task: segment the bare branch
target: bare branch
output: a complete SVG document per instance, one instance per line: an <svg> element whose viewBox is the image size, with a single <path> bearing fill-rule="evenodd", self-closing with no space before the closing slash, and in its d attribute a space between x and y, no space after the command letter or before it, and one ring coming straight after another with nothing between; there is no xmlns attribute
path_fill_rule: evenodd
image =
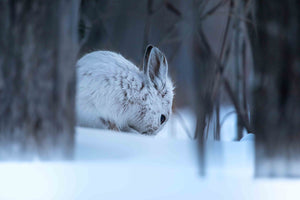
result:
<svg viewBox="0 0 300 200"><path fill-rule="evenodd" d="M223 4L226 4L228 0L222 0L218 3L212 8L208 11L202 16L201 15L200 20L204 20L205 19L209 16L215 13L215 11L219 9L221 7L225 5Z"/></svg>
<svg viewBox="0 0 300 200"><path fill-rule="evenodd" d="M249 133L253 132L249 122L246 118L245 115L241 109L237 99L234 95L234 93L232 89L231 88L229 81L225 78L224 77L223 81L225 88L225 89L231 100L235 108L237 113L241 120L242 125L244 126L248 133Z"/></svg>

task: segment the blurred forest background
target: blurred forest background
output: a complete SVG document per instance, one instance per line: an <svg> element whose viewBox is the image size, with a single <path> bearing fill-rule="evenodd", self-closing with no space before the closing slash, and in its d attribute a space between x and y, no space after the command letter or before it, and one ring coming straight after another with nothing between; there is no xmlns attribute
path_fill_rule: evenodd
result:
<svg viewBox="0 0 300 200"><path fill-rule="evenodd" d="M199 142L200 152L203 152L204 140L210 137L220 141L220 107L229 105L234 108L230 114L238 115L236 140L240 140L244 131L256 134L256 171L258 176L299 176L300 134L300 107L299 16L300 5L298 0L279 1L229 0L98 0L27 1L15 0L1 0L0 8L0 140L2 156L6 155L8 150L13 153L24 152L36 152L46 159L52 157L52 148L61 153L63 158L71 156L74 137L74 129L75 61L81 56L95 50L107 50L119 52L140 67L145 47L149 44L157 46L165 53L168 59L170 74L176 86L174 109L188 107L194 110L197 117L197 124L195 137ZM12 142L20 143L22 147L16 149L8 145Z"/></svg>
<svg viewBox="0 0 300 200"><path fill-rule="evenodd" d="M138 65L142 65L142 58L146 45L151 44L159 47L167 55L169 66L169 72L176 86L174 108L176 115L176 108L188 107L200 110L206 109L209 119L205 120L208 125L202 136L208 138L220 139L220 105L228 105L234 103L236 110L229 114L239 114L239 122L237 140L242 139L244 126L250 133L249 116L249 94L250 80L253 75L252 59L246 25L253 26L249 17L253 2L249 1L212 0L206 1L154 0L134 1L102 0L98 1L82 0L81 4L79 28L80 42L80 55L99 49L105 49L118 52ZM203 107L198 108L199 99L195 91L199 91L201 98L205 98L202 103ZM226 83L224 89L223 78Z"/></svg>

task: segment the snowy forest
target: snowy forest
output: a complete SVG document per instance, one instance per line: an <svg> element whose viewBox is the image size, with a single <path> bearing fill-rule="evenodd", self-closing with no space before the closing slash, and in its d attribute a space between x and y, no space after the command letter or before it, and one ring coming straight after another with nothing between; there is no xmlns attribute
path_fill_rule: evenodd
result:
<svg viewBox="0 0 300 200"><path fill-rule="evenodd" d="M293 199L300 181L289 182L289 178L299 178L300 172L300 1L294 0L281 1L237 0L64 0L57 1L12 0L0 0L0 178L0 188L10 187L0 195L0 199L40 199L47 194L49 199L93 199L105 194L108 199L118 199L122 193L130 199L162 199L166 196L175 199L189 198L194 199L212 194L204 189L197 179L204 179L210 188L225 183L213 178L221 176L234 185L243 199ZM102 50L119 53L143 71L149 44L159 48L167 61L168 75L174 86L172 113L165 126L154 136L126 133L115 128L107 130L81 126L76 117L76 97L79 93L76 86L79 82L77 68L79 59L92 52ZM268 182L253 184L252 180L245 183L254 194L246 197L235 178L227 178L233 175L241 179L248 174L252 178L284 178L285 182ZM10 177L20 173L18 188L30 178L34 171L33 181L42 188L36 197L29 186L17 195L12 192L15 186L9 181ZM147 189L156 184L157 193L153 196L143 188L132 196L127 188L145 184ZM211 199L236 199L224 188ZM281 193L270 193L281 183L284 191L292 188L289 198ZM67 177L76 177L70 187L62 191L55 184L69 184ZM160 184L169 185L167 190L159 189L159 182L166 177ZM93 185L98 185L111 192L100 192ZM117 189L112 189L115 182L111 178L120 182ZM190 185L185 189L175 183ZM73 193L71 187L84 192ZM183 192L179 195L174 192L176 188ZM162 114L160 120L164 122L167 118ZM44 181L50 181L50 191ZM161 179L150 176L156 173ZM192 175L190 168L198 172ZM148 170L149 174L145 175L142 170ZM38 170L44 173L40 178ZM24 171L18 172L21 165Z"/></svg>

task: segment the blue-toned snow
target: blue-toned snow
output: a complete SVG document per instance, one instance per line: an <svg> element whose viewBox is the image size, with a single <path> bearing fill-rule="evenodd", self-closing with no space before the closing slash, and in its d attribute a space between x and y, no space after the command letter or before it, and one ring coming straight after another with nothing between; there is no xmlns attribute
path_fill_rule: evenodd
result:
<svg viewBox="0 0 300 200"><path fill-rule="evenodd" d="M92 129L82 128L77 128L75 152L75 161L63 162L0 162L0 200L20 199L25 200L84 200L111 199L148 200L152 199L173 200L213 199L220 200L260 199L264 200L271 199L299 199L300 180L294 179L254 179L254 148L253 135L247 135L242 142L230 142L226 141L216 142L210 141L206 143L205 165L206 173L205 177L200 176L196 141L188 140L184 134L180 135L180 127L178 123L173 130L177 130L175 137L170 137L171 133L165 133L156 137L152 137ZM184 118L188 119L188 111L182 111ZM187 121L188 127L192 130L193 122ZM168 130L167 126L164 131Z"/></svg>

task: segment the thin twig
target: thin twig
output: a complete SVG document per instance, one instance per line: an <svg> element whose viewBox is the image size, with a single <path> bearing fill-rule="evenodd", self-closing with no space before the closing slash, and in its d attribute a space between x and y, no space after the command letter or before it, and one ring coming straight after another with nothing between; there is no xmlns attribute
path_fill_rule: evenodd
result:
<svg viewBox="0 0 300 200"><path fill-rule="evenodd" d="M220 53L219 58L220 56L220 61L222 62L223 55L225 47L225 41L226 43L228 33L229 27L231 20L231 16L229 15L228 14L227 19L225 30L223 37L223 39ZM230 0L230 9L232 9L231 3L232 5L232 0Z"/></svg>
<svg viewBox="0 0 300 200"><path fill-rule="evenodd" d="M214 99L218 96L216 96L220 88L221 82L221 76L223 76L223 72L226 65L224 60L223 62L223 55L225 47L225 43L227 39L228 34L231 21L231 16L229 15L227 15L227 21L224 34L220 53L219 57L219 61L223 64L221 65L220 65L217 71L217 73L215 83L216 83L212 93L213 97L212 98ZM233 8L233 4L232 0L230 0L230 8L229 13ZM226 54L227 58L228 57L229 54ZM227 49L231 47L229 45L229 47ZM226 63L227 61L227 59L226 58Z"/></svg>
<svg viewBox="0 0 300 200"><path fill-rule="evenodd" d="M148 0L147 3L147 10L146 19L144 31L144 42L142 50L142 54L144 50L145 49L149 42L149 33L151 20L151 16L153 13L154 12L152 7L153 3L153 0Z"/></svg>
<svg viewBox="0 0 300 200"><path fill-rule="evenodd" d="M200 3L199 7L197 9L197 7L195 8L199 11L197 12L201 14L202 12L203 14L203 12L205 9L209 1L210 0L201 0ZM195 6L197 6L196 4Z"/></svg>
<svg viewBox="0 0 300 200"><path fill-rule="evenodd" d="M169 27L166 31L167 34L161 38L158 44L160 45L172 42L177 42L185 38L186 37L178 37L174 39L169 39L169 37L173 34L176 29L176 28L178 25L178 21L176 22Z"/></svg>
<svg viewBox="0 0 300 200"><path fill-rule="evenodd" d="M178 9L172 4L168 1L166 1L165 4L166 8L171 12L178 16L179 17L181 17L182 14L181 13L179 9Z"/></svg>
<svg viewBox="0 0 300 200"><path fill-rule="evenodd" d="M247 117L247 121L249 121L248 112L247 94L247 83L246 79L247 73L246 66L247 68L246 63L246 47L245 40L243 40L242 51L242 62L243 78L242 82L243 96L243 108L246 114L245 116Z"/></svg>
<svg viewBox="0 0 300 200"><path fill-rule="evenodd" d="M240 16L233 12L231 12L227 14L229 15L233 18L236 18L246 23L250 24L254 26L254 24L252 20L247 18L247 17ZM222 11L216 11L215 14L222 14L223 16L224 12Z"/></svg>
<svg viewBox="0 0 300 200"><path fill-rule="evenodd" d="M220 133L221 129L220 122L220 94L218 94L216 102L216 121L215 128L216 126L214 137L215 140L220 140Z"/></svg>
<svg viewBox="0 0 300 200"><path fill-rule="evenodd" d="M222 6L227 3L228 0L222 0L218 3L212 8L204 14L204 15L200 17L200 21L205 19L209 16L215 13L216 9L217 10Z"/></svg>
<svg viewBox="0 0 300 200"><path fill-rule="evenodd" d="M184 129L186 133L189 138L194 140L195 138L195 134L193 137L187 126L185 122L184 123L184 119L179 112L175 111L174 110L175 113L173 114L177 113L176 114L180 119L180 124L181 124L183 129Z"/></svg>
<svg viewBox="0 0 300 200"><path fill-rule="evenodd" d="M79 28L83 28L85 32L85 34L81 41L80 41L79 45L79 49L81 49L85 44L89 38L92 27L92 25L86 16L82 16L83 21L84 25L83 25Z"/></svg>
<svg viewBox="0 0 300 200"><path fill-rule="evenodd" d="M237 101L236 103L240 106L242 106L242 100L241 81L241 74L240 70L242 63L241 64L242 55L241 53L242 49L241 47L243 38L241 32L241 22L238 18L234 18L233 29L233 39L234 37L233 44L232 43L233 47L234 69L235 75L234 84L234 88L235 96ZM241 139L243 135L243 126L241 125L241 121L242 119L238 115L236 124L237 128L237 140ZM243 1L239 1L235 3L235 7L234 11L239 15L243 15ZM244 107L240 107L241 110Z"/></svg>
<svg viewBox="0 0 300 200"><path fill-rule="evenodd" d="M168 60L169 63L171 63L174 59L176 55L182 44L182 42L178 43L180 44L177 44L172 53L169 57Z"/></svg>
<svg viewBox="0 0 300 200"><path fill-rule="evenodd" d="M220 126L222 127L226 120L226 118L233 114L237 113L236 112L234 109L233 111L231 111L227 113L226 114L223 118L221 122L221 125Z"/></svg>
<svg viewBox="0 0 300 200"><path fill-rule="evenodd" d="M241 120L242 125L244 126L248 133L251 133L252 131L249 121L247 121L247 120L241 109L237 99L235 96L233 91L230 86L229 81L225 78L223 78L223 82L226 90L234 106L237 113Z"/></svg>
<svg viewBox="0 0 300 200"><path fill-rule="evenodd" d="M221 73L220 71L217 75L218 79L217 77L216 88L215 92L214 90L216 97L216 123L215 138L213 139L220 140L220 130L221 132L220 117L220 80ZM227 36L231 19L230 15L228 15L225 30L223 36L223 38L221 46L221 50L220 52L219 59L222 63L224 50L225 49L225 45L227 38ZM232 1L230 0L230 7L231 9L231 5ZM224 62L223 65L224 67ZM213 94L214 96L214 93Z"/></svg>

